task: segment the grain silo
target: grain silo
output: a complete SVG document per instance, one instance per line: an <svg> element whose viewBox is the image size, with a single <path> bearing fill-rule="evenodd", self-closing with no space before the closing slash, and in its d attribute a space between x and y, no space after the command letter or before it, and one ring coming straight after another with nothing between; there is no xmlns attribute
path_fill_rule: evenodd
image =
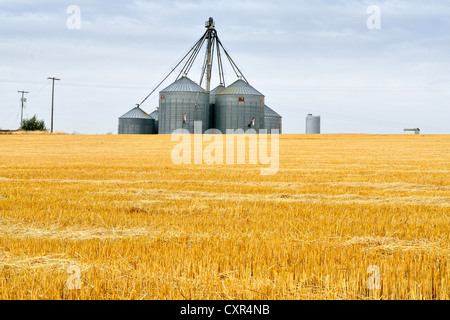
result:
<svg viewBox="0 0 450 320"><path fill-rule="evenodd" d="M152 134L156 133L155 130L155 120L151 117L145 112L137 106L125 114L119 117L119 123L118 134Z"/></svg>
<svg viewBox="0 0 450 320"><path fill-rule="evenodd" d="M156 123L156 134L171 134L177 129L186 129L189 133L194 133L194 122L202 122L202 133L209 129L214 128L225 134L227 129L241 129L246 131L251 128L258 133L260 129L265 129L265 114L264 95L251 86L241 71L223 45L218 36L214 21L211 16L205 24L206 30L200 38L154 89L140 102L139 107L154 93L156 93L159 88L175 70L179 72L175 82L159 92L159 110L153 112L151 116ZM205 55L198 84L187 77L201 51L206 43ZM224 68L222 61L226 59L230 64L232 69L238 80L226 87ZM276 127L281 131L281 117L272 110L272 114L267 117L270 121L269 130ZM217 64L218 81L220 85L211 90L214 63Z"/></svg>
<svg viewBox="0 0 450 320"><path fill-rule="evenodd" d="M209 94L201 87L186 76L183 76L160 92L159 103L159 134L172 134L174 130L182 128L187 130L191 133L194 133L194 121L202 121L202 133L208 129L210 124L209 112L210 108L209 99Z"/></svg>
<svg viewBox="0 0 450 320"><path fill-rule="evenodd" d="M215 99L215 127L223 133L226 133L226 129L242 129L245 131L251 128L259 132L259 129L264 129L264 95L251 86L242 79L239 79L227 87L217 92Z"/></svg>
<svg viewBox="0 0 450 320"><path fill-rule="evenodd" d="M215 99L217 92L218 92L225 88L225 86L221 84L218 86L210 91L210 128L215 128Z"/></svg>
<svg viewBox="0 0 450 320"><path fill-rule="evenodd" d="M320 116L316 116L311 114L308 114L306 118L306 134L320 134Z"/></svg>
<svg viewBox="0 0 450 320"><path fill-rule="evenodd" d="M148 115L151 117L155 120L155 133L158 134L159 118L159 109L157 106L156 110L155 110L151 113Z"/></svg>
<svg viewBox="0 0 450 320"><path fill-rule="evenodd" d="M271 133L272 128L273 129L278 129L280 135L282 132L282 117L277 113L265 104L265 129L267 129L267 133Z"/></svg>

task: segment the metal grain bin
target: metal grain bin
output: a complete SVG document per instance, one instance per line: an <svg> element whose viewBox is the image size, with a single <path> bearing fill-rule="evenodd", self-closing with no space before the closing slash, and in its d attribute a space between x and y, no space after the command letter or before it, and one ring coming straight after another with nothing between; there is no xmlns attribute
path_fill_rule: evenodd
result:
<svg viewBox="0 0 450 320"><path fill-rule="evenodd" d="M217 93L222 90L225 89L225 86L221 84L215 88L214 89L210 91L210 104L215 104L215 98Z"/></svg>
<svg viewBox="0 0 450 320"><path fill-rule="evenodd" d="M155 134L155 120L148 115L148 114L138 107L136 107L131 110L125 114L119 117L119 123L118 134Z"/></svg>
<svg viewBox="0 0 450 320"><path fill-rule="evenodd" d="M278 129L280 135L282 132L282 117L272 109L266 105L265 106L265 128L267 129L267 133L271 133L272 128L273 129Z"/></svg>
<svg viewBox="0 0 450 320"><path fill-rule="evenodd" d="M156 110L155 110L151 113L148 115L151 117L155 120L155 133L158 134L159 118L159 109L157 106Z"/></svg>
<svg viewBox="0 0 450 320"><path fill-rule="evenodd" d="M226 133L226 129L241 129L245 131L251 128L259 132L259 129L264 129L264 95L251 86L243 80L239 79L224 89L217 92L215 99L215 127L223 133ZM254 117L255 121L252 127L248 127Z"/></svg>
<svg viewBox="0 0 450 320"><path fill-rule="evenodd" d="M194 133L194 121L202 121L202 133L208 129L210 125L210 114L209 95L204 89L188 78L183 76L160 92L159 103L159 134L171 134L174 130L182 128L187 130L191 133Z"/></svg>
<svg viewBox="0 0 450 320"><path fill-rule="evenodd" d="M320 116L315 116L311 114L308 114L306 118L306 134L320 134Z"/></svg>
<svg viewBox="0 0 450 320"><path fill-rule="evenodd" d="M225 86L221 84L218 86L210 91L210 128L215 128L215 99L217 92L218 92L225 88Z"/></svg>

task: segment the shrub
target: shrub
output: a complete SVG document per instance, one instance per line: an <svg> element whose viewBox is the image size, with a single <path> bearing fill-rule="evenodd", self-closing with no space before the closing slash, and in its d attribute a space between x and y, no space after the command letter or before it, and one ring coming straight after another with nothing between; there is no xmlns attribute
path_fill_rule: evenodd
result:
<svg viewBox="0 0 450 320"><path fill-rule="evenodd" d="M27 131L47 131L44 120L38 120L35 114L32 118L28 119L24 119L22 122L21 129Z"/></svg>

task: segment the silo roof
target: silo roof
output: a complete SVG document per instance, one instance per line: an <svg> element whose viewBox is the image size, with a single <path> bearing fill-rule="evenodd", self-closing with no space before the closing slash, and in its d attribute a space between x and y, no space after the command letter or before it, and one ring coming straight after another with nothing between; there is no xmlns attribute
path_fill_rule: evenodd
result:
<svg viewBox="0 0 450 320"><path fill-rule="evenodd" d="M211 93L209 94L213 95L217 94L219 90L220 91L222 90L226 87L222 85L222 84L218 86L209 92Z"/></svg>
<svg viewBox="0 0 450 320"><path fill-rule="evenodd" d="M154 110L151 114L150 112L149 116L156 120L160 119L159 118L159 110L158 109Z"/></svg>
<svg viewBox="0 0 450 320"><path fill-rule="evenodd" d="M187 77L183 76L170 85L164 89L159 92L199 92L206 93L205 89L204 89L193 81Z"/></svg>
<svg viewBox="0 0 450 320"><path fill-rule="evenodd" d="M217 93L225 88L225 86L221 84L215 88L214 89L210 91L210 102L211 104L215 104L215 98Z"/></svg>
<svg viewBox="0 0 450 320"><path fill-rule="evenodd" d="M243 80L239 79L224 89L217 92L217 95L259 95L263 96L263 94L258 91Z"/></svg>
<svg viewBox="0 0 450 320"><path fill-rule="evenodd" d="M135 107L120 117L119 119L152 119L148 114L138 107Z"/></svg>
<svg viewBox="0 0 450 320"><path fill-rule="evenodd" d="M282 118L281 116L272 109L266 105L265 106L265 117L273 117Z"/></svg>

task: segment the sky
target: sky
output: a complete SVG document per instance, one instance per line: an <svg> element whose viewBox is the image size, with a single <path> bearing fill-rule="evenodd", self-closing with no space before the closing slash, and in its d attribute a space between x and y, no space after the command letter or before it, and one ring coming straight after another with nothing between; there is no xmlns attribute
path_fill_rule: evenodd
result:
<svg viewBox="0 0 450 320"><path fill-rule="evenodd" d="M283 117L283 134L305 133L305 119L307 114L321 115L321 133L403 134L403 128L420 128L423 134L450 134L450 0L421 1L417 0L365 1L348 0L326 1L289 0L267 1L228 0L224 1L183 1L1 0L0 5L0 129L17 129L20 123L21 95L18 90L29 91L24 110L24 119L35 115L50 127L52 82L47 77L56 77L62 79L55 82L54 131L85 134L117 134L118 118L143 100L174 67L205 31L205 21L213 17L219 38L250 84L265 95L265 103ZM158 106L158 91L174 82L178 72L174 72L141 106L148 114ZM198 83L202 61L200 57L187 76ZM226 85L237 80L230 66L224 61ZM212 88L218 84L217 74L213 73ZM74 5L79 9L79 16L72 9Z"/></svg>

